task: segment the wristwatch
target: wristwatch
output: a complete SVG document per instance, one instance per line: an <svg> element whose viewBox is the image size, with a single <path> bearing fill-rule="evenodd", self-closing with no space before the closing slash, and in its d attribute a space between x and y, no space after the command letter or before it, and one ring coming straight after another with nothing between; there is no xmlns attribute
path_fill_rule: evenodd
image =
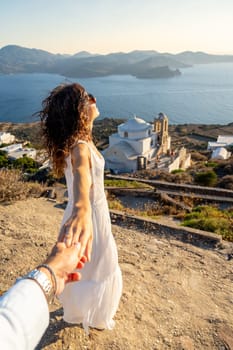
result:
<svg viewBox="0 0 233 350"><path fill-rule="evenodd" d="M45 273L37 269L34 269L24 276L23 275L22 279L30 279L35 281L41 288L44 293L46 298L49 304L51 302L54 296L54 292L53 287L51 282Z"/></svg>

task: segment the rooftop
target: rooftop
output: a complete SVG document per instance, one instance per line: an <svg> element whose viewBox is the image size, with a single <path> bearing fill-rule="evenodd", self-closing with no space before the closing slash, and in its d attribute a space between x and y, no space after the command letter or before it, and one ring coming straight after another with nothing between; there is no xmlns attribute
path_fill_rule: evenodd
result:
<svg viewBox="0 0 233 350"><path fill-rule="evenodd" d="M131 131L129 132L138 131L143 131L148 129L152 129L152 125L144 120L140 118L135 116L134 118L130 119L126 122L122 124L119 125L118 128L119 131Z"/></svg>

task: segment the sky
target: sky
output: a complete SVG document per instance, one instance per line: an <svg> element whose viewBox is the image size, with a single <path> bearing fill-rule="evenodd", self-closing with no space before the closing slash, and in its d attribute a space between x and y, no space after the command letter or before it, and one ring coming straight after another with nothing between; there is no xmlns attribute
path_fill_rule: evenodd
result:
<svg viewBox="0 0 233 350"><path fill-rule="evenodd" d="M233 0L6 0L0 0L0 48L12 44L30 48L42 49L52 53L73 54L82 51L104 54L115 52L129 52L135 50L155 50L161 52L178 53L184 51L202 51L215 54L233 54Z"/></svg>

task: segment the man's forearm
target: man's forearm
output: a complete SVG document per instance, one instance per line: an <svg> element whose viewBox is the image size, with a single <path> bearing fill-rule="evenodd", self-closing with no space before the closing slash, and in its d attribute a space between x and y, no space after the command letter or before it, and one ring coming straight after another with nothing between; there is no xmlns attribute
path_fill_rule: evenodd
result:
<svg viewBox="0 0 233 350"><path fill-rule="evenodd" d="M46 329L49 323L49 311L47 301L42 290L35 281L27 279L22 279L13 286L9 290L0 300L0 326L1 332L0 345L0 349L14 350L21 349L34 349L38 343Z"/></svg>

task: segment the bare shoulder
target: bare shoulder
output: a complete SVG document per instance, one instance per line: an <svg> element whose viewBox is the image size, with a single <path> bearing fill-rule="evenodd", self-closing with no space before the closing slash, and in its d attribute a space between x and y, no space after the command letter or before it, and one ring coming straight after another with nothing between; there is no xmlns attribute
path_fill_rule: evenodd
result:
<svg viewBox="0 0 233 350"><path fill-rule="evenodd" d="M80 163L90 162L90 151L88 145L84 143L77 143L73 148L72 146L71 154L71 158L73 163Z"/></svg>
<svg viewBox="0 0 233 350"><path fill-rule="evenodd" d="M72 148L71 153L74 155L82 156L86 156L90 155L90 153L88 145L85 143L76 143Z"/></svg>

